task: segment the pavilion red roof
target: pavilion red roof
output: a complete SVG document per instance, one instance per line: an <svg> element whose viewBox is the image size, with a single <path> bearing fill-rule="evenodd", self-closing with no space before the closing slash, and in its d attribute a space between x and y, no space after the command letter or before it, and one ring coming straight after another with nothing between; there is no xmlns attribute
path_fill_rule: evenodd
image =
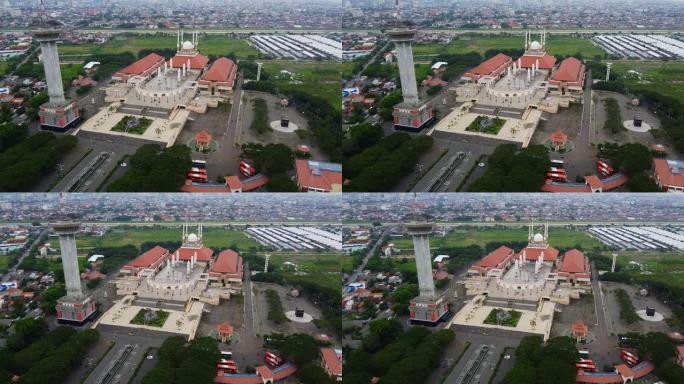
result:
<svg viewBox="0 0 684 384"><path fill-rule="evenodd" d="M588 330L588 326L580 319L577 320L577 321L572 324L571 328L573 332L581 332L586 333Z"/></svg>
<svg viewBox="0 0 684 384"><path fill-rule="evenodd" d="M583 273L587 272L586 265L586 256L580 251L576 249L572 249L565 253L559 270L560 272L575 273Z"/></svg>
<svg viewBox="0 0 684 384"><path fill-rule="evenodd" d="M195 139L197 142L201 142L206 143L211 142L212 138L212 136L206 129L202 129L201 131L196 134Z"/></svg>
<svg viewBox="0 0 684 384"><path fill-rule="evenodd" d="M217 332L221 334L226 334L230 335L234 332L234 328L226 321L223 322L217 326Z"/></svg>
<svg viewBox="0 0 684 384"><path fill-rule="evenodd" d="M553 142L559 142L564 143L567 141L568 135L563 132L562 132L560 128L558 128L555 132L550 135L550 140Z"/></svg>
<svg viewBox="0 0 684 384"><path fill-rule="evenodd" d="M150 53L150 54L130 65L118 71L117 73L120 73L133 76L142 74L149 69L159 62L164 61L163 57L155 53Z"/></svg>
<svg viewBox="0 0 684 384"><path fill-rule="evenodd" d="M470 70L468 73L482 76L486 76L492 74L495 70L499 68L512 58L507 55L502 53L499 53Z"/></svg>

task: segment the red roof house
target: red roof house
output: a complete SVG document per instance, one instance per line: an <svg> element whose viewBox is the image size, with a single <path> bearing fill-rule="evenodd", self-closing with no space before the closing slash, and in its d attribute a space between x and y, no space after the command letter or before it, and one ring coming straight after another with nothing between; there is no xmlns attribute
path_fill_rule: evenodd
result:
<svg viewBox="0 0 684 384"><path fill-rule="evenodd" d="M313 192L342 192L342 169L341 164L322 162L305 159L296 159L296 172L297 184L302 191Z"/></svg>
<svg viewBox="0 0 684 384"><path fill-rule="evenodd" d="M140 76L146 78L152 75L157 69L159 67L163 66L165 59L161 56L155 53L150 53L150 54L115 73L112 77L113 80L121 82L127 82L132 76Z"/></svg>
<svg viewBox="0 0 684 384"><path fill-rule="evenodd" d="M202 76L198 82L198 87L201 93L226 96L231 94L237 74L237 67L233 61L225 57L221 57L214 62L206 73Z"/></svg>
<svg viewBox="0 0 684 384"><path fill-rule="evenodd" d="M511 57L502 53L501 52L468 71L464 74L463 79L475 82L484 77L491 77L495 78L502 74L512 62Z"/></svg>
<svg viewBox="0 0 684 384"><path fill-rule="evenodd" d="M121 272L136 275L143 269L158 269L161 265L169 256L169 252L167 249L160 246L155 246L155 247L147 251L122 267Z"/></svg>

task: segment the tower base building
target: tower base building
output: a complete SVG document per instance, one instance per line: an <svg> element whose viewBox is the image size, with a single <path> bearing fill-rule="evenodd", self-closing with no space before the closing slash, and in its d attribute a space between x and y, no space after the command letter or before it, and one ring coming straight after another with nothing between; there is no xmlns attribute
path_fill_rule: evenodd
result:
<svg viewBox="0 0 684 384"><path fill-rule="evenodd" d="M429 298L418 296L411 300L409 306L409 317L412 324L416 324L434 326L446 318L449 312L448 303L441 297L431 299Z"/></svg>
<svg viewBox="0 0 684 384"><path fill-rule="evenodd" d="M425 128L429 127L435 120L433 113L431 102L426 102L416 105L410 105L404 102L403 102L394 107L393 116L393 124L395 129L414 132L418 132Z"/></svg>
<svg viewBox="0 0 684 384"><path fill-rule="evenodd" d="M95 301L91 295L83 299L71 298L66 296L58 299L56 306L56 317L58 322L64 324L69 324L82 325L96 317L97 313L97 306Z"/></svg>
<svg viewBox="0 0 684 384"><path fill-rule="evenodd" d="M41 129L63 132L76 126L82 119L80 112L75 102L71 101L64 105L53 105L49 102L40 106L39 114Z"/></svg>

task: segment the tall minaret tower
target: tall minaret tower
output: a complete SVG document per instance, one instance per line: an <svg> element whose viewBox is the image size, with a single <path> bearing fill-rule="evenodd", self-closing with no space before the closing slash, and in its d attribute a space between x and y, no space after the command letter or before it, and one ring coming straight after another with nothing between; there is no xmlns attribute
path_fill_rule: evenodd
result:
<svg viewBox="0 0 684 384"><path fill-rule="evenodd" d="M387 36L391 39L395 47L403 97L403 102L395 107L393 113L394 125L395 129L414 131L419 131L426 127L434 119L432 108L429 102L423 102L419 99L412 50L412 41L414 40L417 30L404 25L401 20L398 0L396 0L396 26L386 32Z"/></svg>
<svg viewBox="0 0 684 384"><path fill-rule="evenodd" d="M34 32L35 39L40 43L41 51L41 58L43 65L48 91L49 101L41 106L39 112L41 127L48 130L65 131L74 126L80 121L80 113L75 103L69 101L65 98L57 46L57 42L60 38L61 32L58 22L48 19L45 7L44 0L41 0L41 15L38 28Z"/></svg>
<svg viewBox="0 0 684 384"><path fill-rule="evenodd" d="M419 296L412 299L409 308L411 322L417 324L436 325L448 312L448 303L436 294L434 282L432 274L432 264L429 245L429 236L433 230L433 224L425 217L417 215L408 216L405 226L407 233L412 236L413 240L416 265L419 289Z"/></svg>
<svg viewBox="0 0 684 384"><path fill-rule="evenodd" d="M64 194L60 198L60 213L53 225L53 230L59 237L62 262L66 288L66 296L59 299L56 306L57 320L60 322L82 324L89 320L96 313L96 303L92 296L84 294L80 279L80 275L77 258L77 252L75 236L80 230L81 223L74 219L64 214Z"/></svg>

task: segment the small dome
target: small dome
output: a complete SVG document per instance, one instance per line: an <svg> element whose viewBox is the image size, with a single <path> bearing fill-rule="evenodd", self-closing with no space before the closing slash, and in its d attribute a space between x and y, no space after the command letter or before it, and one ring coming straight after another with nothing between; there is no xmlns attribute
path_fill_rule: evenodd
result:
<svg viewBox="0 0 684 384"><path fill-rule="evenodd" d="M196 234L192 233L189 236L188 234L187 240L190 242L194 242L198 241L198 236Z"/></svg>
<svg viewBox="0 0 684 384"><path fill-rule="evenodd" d="M182 44L182 49L185 50L190 50L194 49L194 45L191 42L187 41Z"/></svg>
<svg viewBox="0 0 684 384"><path fill-rule="evenodd" d="M542 234L538 233L533 236L533 241L536 242L540 242L544 241L544 238Z"/></svg>
<svg viewBox="0 0 684 384"><path fill-rule="evenodd" d="M542 49L542 45L537 41L533 41L530 45L530 49L534 50L538 50Z"/></svg>

